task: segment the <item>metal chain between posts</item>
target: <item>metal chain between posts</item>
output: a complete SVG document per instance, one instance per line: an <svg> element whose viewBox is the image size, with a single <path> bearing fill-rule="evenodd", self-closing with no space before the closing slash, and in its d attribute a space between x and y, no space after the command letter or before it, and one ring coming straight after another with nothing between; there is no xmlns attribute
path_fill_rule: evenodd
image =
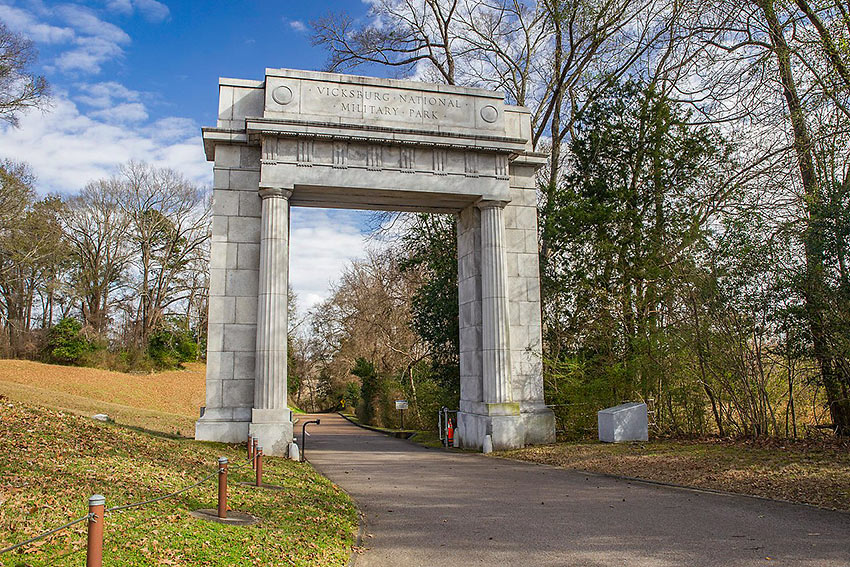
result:
<svg viewBox="0 0 850 567"><path fill-rule="evenodd" d="M196 482L190 485L165 495L133 503L111 507L104 509L104 513L109 513L122 511L134 508L137 508L173 497L199 486L212 478L222 472L222 468L218 466L215 471ZM94 514L90 512L85 515L70 521L62 525L37 535L26 540L0 550L0 554L7 553L20 548L57 533L85 521L93 519ZM230 468L230 470L238 469L254 462L257 458L256 453L243 462Z"/></svg>
<svg viewBox="0 0 850 567"><path fill-rule="evenodd" d="M104 512L116 512L139 507L169 498L185 492L202 484L218 474L219 470L217 470L199 481L191 485L165 495L158 497L134 503L107 508Z"/></svg>
<svg viewBox="0 0 850 567"><path fill-rule="evenodd" d="M43 533L24 541L0 550L0 553L6 553L47 537L74 525L90 519L91 514L86 514L86 515L71 521L63 525Z"/></svg>

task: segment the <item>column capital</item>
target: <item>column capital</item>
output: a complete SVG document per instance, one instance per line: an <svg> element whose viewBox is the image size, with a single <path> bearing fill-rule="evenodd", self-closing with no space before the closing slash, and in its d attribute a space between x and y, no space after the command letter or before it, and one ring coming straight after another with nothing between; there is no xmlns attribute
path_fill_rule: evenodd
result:
<svg viewBox="0 0 850 567"><path fill-rule="evenodd" d="M273 198L279 198L288 199L292 196L292 191L293 190L279 187L260 187L259 190L259 195L262 199Z"/></svg>
<svg viewBox="0 0 850 567"><path fill-rule="evenodd" d="M509 202L503 200L499 200L481 199L475 203L475 206L480 209L497 208L504 209Z"/></svg>

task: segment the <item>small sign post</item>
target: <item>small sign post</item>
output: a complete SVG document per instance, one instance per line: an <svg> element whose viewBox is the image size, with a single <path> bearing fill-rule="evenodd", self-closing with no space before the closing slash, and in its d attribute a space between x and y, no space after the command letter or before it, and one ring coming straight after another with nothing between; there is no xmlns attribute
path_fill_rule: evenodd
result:
<svg viewBox="0 0 850 567"><path fill-rule="evenodd" d="M396 409L399 410L400 414L401 429L404 429L404 410L408 409L408 402L405 400L396 400L395 403Z"/></svg>

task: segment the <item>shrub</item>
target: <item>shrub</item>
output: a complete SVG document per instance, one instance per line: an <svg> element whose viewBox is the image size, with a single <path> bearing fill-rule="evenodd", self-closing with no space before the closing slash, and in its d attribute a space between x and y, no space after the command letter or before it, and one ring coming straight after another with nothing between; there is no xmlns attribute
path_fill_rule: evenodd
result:
<svg viewBox="0 0 850 567"><path fill-rule="evenodd" d="M191 332L172 323L166 323L154 331L149 338L147 352L151 360L158 366L164 368L173 368L178 367L185 362L196 360L198 356L198 345Z"/></svg>
<svg viewBox="0 0 850 567"><path fill-rule="evenodd" d="M365 423L372 423L375 417L375 399L381 388L381 379L377 372L373 363L363 358L356 358L355 365L351 370L351 374L360 378L361 384L361 400L357 407L356 412L358 419Z"/></svg>
<svg viewBox="0 0 850 567"><path fill-rule="evenodd" d="M88 357L98 349L98 345L86 337L82 331L82 324L77 320L71 317L65 317L56 325L49 330L44 359L48 362L67 365L83 365Z"/></svg>

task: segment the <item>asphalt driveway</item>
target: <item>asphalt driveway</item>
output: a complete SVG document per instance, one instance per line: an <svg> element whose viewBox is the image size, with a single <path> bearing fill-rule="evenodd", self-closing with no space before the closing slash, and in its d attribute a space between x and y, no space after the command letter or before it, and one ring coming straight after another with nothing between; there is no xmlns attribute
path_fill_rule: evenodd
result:
<svg viewBox="0 0 850 567"><path fill-rule="evenodd" d="M322 414L320 427L311 426L306 457L323 473L351 494L364 516L362 546L367 549L355 557L356 567L498 565L672 567L777 565L781 566L850 567L850 514L738 496L729 496L627 481L546 466L423 447L354 426L335 414Z"/></svg>

